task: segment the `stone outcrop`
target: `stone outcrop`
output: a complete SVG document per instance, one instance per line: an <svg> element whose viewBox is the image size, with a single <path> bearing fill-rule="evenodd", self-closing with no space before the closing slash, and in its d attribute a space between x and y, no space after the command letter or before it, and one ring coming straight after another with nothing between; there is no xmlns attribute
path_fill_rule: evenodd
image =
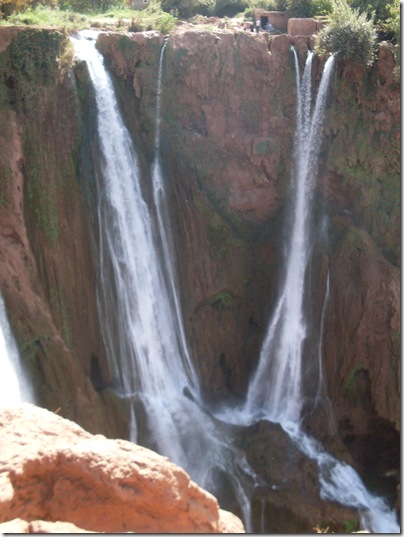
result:
<svg viewBox="0 0 404 537"><path fill-rule="evenodd" d="M149 450L123 440L111 440L99 435L93 436L74 423L33 405L25 404L19 407L1 409L0 414L0 441L1 449L0 472L1 479L0 506L0 523L18 524L15 519L26 521L31 529L50 529L48 523L66 522L88 531L112 533L132 532L141 533L244 533L243 525L235 515L221 511L215 498L192 482L186 473L167 459Z"/></svg>
<svg viewBox="0 0 404 537"><path fill-rule="evenodd" d="M316 463L304 455L292 441L280 425L264 421L260 421L249 427L241 430L237 438L237 443L242 447L251 466L263 480L262 485L257 487L252 503L253 519L256 525L255 530L260 533L280 534L287 533L291 534L311 533L316 523L327 524L331 533L345 533L346 523L358 518L358 512L354 509L344 507L336 503L323 500L320 495L319 469ZM304 502L301 501L302 490L304 490Z"/></svg>
<svg viewBox="0 0 404 537"><path fill-rule="evenodd" d="M71 533L96 533L94 532L79 528L75 525L67 522L50 522L42 520L37 520L28 522L19 518L0 524L0 531L2 534L15 533L22 534L26 533L33 534L37 533L41 534L52 533L50 534Z"/></svg>

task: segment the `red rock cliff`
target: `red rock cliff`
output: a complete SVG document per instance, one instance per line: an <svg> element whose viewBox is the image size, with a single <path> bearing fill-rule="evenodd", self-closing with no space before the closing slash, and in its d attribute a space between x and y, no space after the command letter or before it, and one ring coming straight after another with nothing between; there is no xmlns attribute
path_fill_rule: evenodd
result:
<svg viewBox="0 0 404 537"><path fill-rule="evenodd" d="M165 50L162 131L162 153L170 184L177 241L186 329L207 398L244 394L249 375L254 366L281 276L283 227L293 154L296 96L292 43L297 48L302 66L311 39L304 37L253 35L242 32L180 29L170 36ZM383 44L374 67L366 72L350 64L339 64L330 92L314 211L324 216L324 231L315 246L310 273L318 323L329 273L330 295L324 319L324 369L326 402L330 401L337 431L366 467L376 460L395 463L399 423L399 375L400 139L400 88L393 76L394 59L389 46ZM43 403L52 408L61 405L63 414L84 424L89 420L88 407L98 419L89 426L125 434L124 414L115 401L115 410L104 411L108 392L97 393L91 373L92 355L99 366L102 386L113 380L106 361L96 320L93 261L88 233L92 222L91 205L84 205L85 172L81 191L76 182L79 144L86 141L75 120L75 99L71 79L55 77L51 61L49 75L30 84L20 76L18 32L1 29L2 60L8 74L2 87L3 147L1 193L6 203L1 203L1 285L22 350L31 357ZM98 44L114 73L129 126L141 148L143 163L152 160L157 68L163 37L153 31L143 34L103 34ZM306 425L325 440L332 435L326 413L310 420ZM81 102L86 102L86 75L78 65L76 75ZM317 85L324 60L316 59L313 82ZM379 446L369 458L365 453L370 441ZM387 441L388 450L381 457L382 439ZM34 43L37 48L49 46L46 41ZM53 55L61 57L63 47ZM389 468L378 468L380 475Z"/></svg>

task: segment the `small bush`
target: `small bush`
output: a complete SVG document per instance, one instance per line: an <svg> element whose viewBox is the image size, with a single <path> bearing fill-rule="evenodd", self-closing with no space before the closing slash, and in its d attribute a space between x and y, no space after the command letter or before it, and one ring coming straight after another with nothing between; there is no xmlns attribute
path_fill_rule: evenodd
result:
<svg viewBox="0 0 404 537"><path fill-rule="evenodd" d="M250 7L250 2L247 0L216 0L215 7L215 14L220 17L229 16L227 17L232 17Z"/></svg>
<svg viewBox="0 0 404 537"><path fill-rule="evenodd" d="M121 8L125 6L125 0L59 0L59 5L60 9L72 11L80 13L103 13L113 8Z"/></svg>
<svg viewBox="0 0 404 537"><path fill-rule="evenodd" d="M332 12L333 7L332 0L286 0L286 10L288 14L292 17L305 18L323 15L326 15Z"/></svg>
<svg viewBox="0 0 404 537"><path fill-rule="evenodd" d="M365 13L360 14L358 9L351 9L345 0L339 0L338 4L334 1L333 11L330 17L330 23L323 28L316 36L315 53L322 54L332 53L336 55L337 61L342 61L351 60L363 66L369 66L374 62L377 38L377 34L373 22L367 18Z"/></svg>
<svg viewBox="0 0 404 537"><path fill-rule="evenodd" d="M173 9L177 13L179 17L187 19L199 14L200 15L209 16L213 14L215 5L215 0L161 0L161 6L162 10L169 13Z"/></svg>
<svg viewBox="0 0 404 537"><path fill-rule="evenodd" d="M287 7L287 0L276 0L276 10L281 11L286 11Z"/></svg>
<svg viewBox="0 0 404 537"><path fill-rule="evenodd" d="M392 41L394 45L400 44L401 39L400 16L400 5L398 0L397 0L395 5L391 6L389 13L389 17L383 20L380 19L377 21L376 28L379 35L379 39Z"/></svg>
<svg viewBox="0 0 404 537"><path fill-rule="evenodd" d="M278 9L276 0L263 0L259 2L257 7L259 7L265 10L270 11L275 11Z"/></svg>
<svg viewBox="0 0 404 537"><path fill-rule="evenodd" d="M159 29L162 33L166 35L170 33L171 30L175 27L176 23L175 19L169 14L165 14L160 18L159 25Z"/></svg>
<svg viewBox="0 0 404 537"><path fill-rule="evenodd" d="M12 24L20 25L20 24L36 26L51 26L66 27L80 29L86 26L87 17L85 15L63 11L40 5L35 8L31 7L12 14L7 18L7 23Z"/></svg>

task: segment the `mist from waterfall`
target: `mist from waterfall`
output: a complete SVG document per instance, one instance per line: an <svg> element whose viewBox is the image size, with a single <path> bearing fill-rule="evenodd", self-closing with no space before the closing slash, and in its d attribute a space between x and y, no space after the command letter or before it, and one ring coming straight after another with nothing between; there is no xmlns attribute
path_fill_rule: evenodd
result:
<svg viewBox="0 0 404 537"><path fill-rule="evenodd" d="M303 310L305 273L310 255L310 206L321 138L321 125L333 60L327 62L313 115L311 115L311 53L301 83L297 68L298 103L294 221L284 285L267 333L256 373L252 380L245 405L241 409L225 408L213 416L204 408L197 373L188 349L181 314L181 301L176 280L175 250L167 207L165 180L160 157L160 115L164 46L160 59L157 92L155 153L150 172L152 181L152 200L146 201L144 180L135 148L120 113L112 82L95 47L96 32L82 32L80 37L72 39L78 57L86 62L93 85L97 110L97 124L101 161L97 175L99 236L100 244L98 303L105 346L119 380L120 394L131 406L131 440L136 441L147 432L152 447L184 468L195 482L215 494L221 474L230 482L242 512L247 531L251 531L251 500L254 488L260 482L242 454L234 447L231 427L223 427L223 422L246 426L261 418L279 422L300 449L319 464L322 497L363 509L363 524L372 528L385 527L394 532L394 516L381 501L370 496L352 468L335 460L315 441L302 432L299 425L302 398L301 375L301 352L307 333ZM365 522L370 511L374 519ZM270 361L275 353L275 363Z"/></svg>
<svg viewBox="0 0 404 537"><path fill-rule="evenodd" d="M22 366L18 350L8 319L3 298L0 293L0 368L1 372L0 379L0 406L15 405L24 402L34 402L33 393Z"/></svg>

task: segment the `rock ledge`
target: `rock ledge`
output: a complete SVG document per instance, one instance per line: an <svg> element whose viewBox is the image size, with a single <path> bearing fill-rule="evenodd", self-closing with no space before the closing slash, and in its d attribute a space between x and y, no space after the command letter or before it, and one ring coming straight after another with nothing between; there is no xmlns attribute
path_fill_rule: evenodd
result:
<svg viewBox="0 0 404 537"><path fill-rule="evenodd" d="M28 404L24 404L18 407L0 408L0 523L21 519L28 522L39 521L53 522L64 521L88 531L101 532L177 533L245 533L241 521L235 516L220 510L216 499L191 481L187 473L167 459L151 451L124 440L111 440L99 435L92 435L74 423L44 409Z"/></svg>

